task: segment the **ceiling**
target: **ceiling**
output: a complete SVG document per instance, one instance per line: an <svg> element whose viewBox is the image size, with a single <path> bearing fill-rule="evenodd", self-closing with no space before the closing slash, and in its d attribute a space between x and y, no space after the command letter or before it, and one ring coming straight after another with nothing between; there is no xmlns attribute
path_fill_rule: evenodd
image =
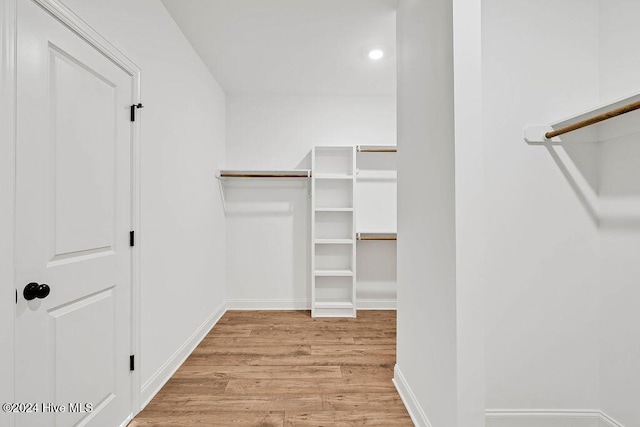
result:
<svg viewBox="0 0 640 427"><path fill-rule="evenodd" d="M227 94L329 96L394 96L396 87L395 16L397 0L162 0L167 9ZM367 55L372 48L381 48L386 55L379 61L371 61Z"/></svg>

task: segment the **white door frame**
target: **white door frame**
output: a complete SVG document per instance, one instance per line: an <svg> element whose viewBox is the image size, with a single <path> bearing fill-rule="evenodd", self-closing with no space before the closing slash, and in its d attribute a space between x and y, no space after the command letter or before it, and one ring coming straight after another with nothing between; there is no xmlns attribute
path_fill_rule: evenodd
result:
<svg viewBox="0 0 640 427"><path fill-rule="evenodd" d="M16 289L14 272L15 258L15 195L16 157L16 59L17 37L16 18L17 0L0 0L0 272L0 403L14 402L15 301ZM141 225L140 210L141 191L140 182L141 159L140 152L140 119L132 125L132 199L131 226L136 232L136 244L132 249L132 278L131 297L132 311L131 350L136 356L136 368L132 374L132 416L141 410L140 341L140 229ZM36 3L94 47L133 78L133 99L135 103L140 102L140 68L72 11L57 0L30 0ZM0 411L0 425L14 426L12 415Z"/></svg>

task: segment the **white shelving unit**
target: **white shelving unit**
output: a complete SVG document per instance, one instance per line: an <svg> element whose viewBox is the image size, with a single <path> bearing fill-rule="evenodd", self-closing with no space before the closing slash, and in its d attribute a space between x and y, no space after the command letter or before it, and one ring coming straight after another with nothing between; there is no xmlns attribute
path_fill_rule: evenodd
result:
<svg viewBox="0 0 640 427"><path fill-rule="evenodd" d="M312 317L356 317L355 295L356 266L355 202L355 147L340 147L318 146L313 149L312 158L312 187L311 232Z"/></svg>

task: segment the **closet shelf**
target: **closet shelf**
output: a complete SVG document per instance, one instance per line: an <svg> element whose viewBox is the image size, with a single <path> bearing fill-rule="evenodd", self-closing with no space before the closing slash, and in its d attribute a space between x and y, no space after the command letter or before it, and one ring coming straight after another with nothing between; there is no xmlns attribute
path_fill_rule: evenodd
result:
<svg viewBox="0 0 640 427"><path fill-rule="evenodd" d="M381 170L359 169L356 178L360 181L372 180L373 181L393 181L397 180L397 171L393 170Z"/></svg>
<svg viewBox="0 0 640 427"><path fill-rule="evenodd" d="M561 135L580 130L580 142L600 142L640 131L638 116L627 114L640 109L640 93L612 102L548 125L528 126L524 128L524 138L527 143L534 144L541 144L547 142L561 142Z"/></svg>
<svg viewBox="0 0 640 427"><path fill-rule="evenodd" d="M338 207L334 208L328 207L319 207L314 209L317 212L353 212L354 208L342 208Z"/></svg>
<svg viewBox="0 0 640 427"><path fill-rule="evenodd" d="M353 275L353 271L347 270L315 270L315 276L318 277L352 277Z"/></svg>
<svg viewBox="0 0 640 427"><path fill-rule="evenodd" d="M393 241L397 240L397 233L393 232L357 232L357 240L364 241L378 240L381 241Z"/></svg>
<svg viewBox="0 0 640 427"><path fill-rule="evenodd" d="M368 153L397 153L397 146L387 145L356 145L357 152Z"/></svg>
<svg viewBox="0 0 640 427"><path fill-rule="evenodd" d="M352 239L316 239L315 242L317 244L343 244L345 245L354 243Z"/></svg>
<svg viewBox="0 0 640 427"><path fill-rule="evenodd" d="M320 180L350 180L354 178L354 176L353 175L341 174L316 174L315 173L314 178Z"/></svg>
<svg viewBox="0 0 640 427"><path fill-rule="evenodd" d="M353 307L353 303L346 301L341 301L337 300L335 301L316 301L316 308L321 309L352 309Z"/></svg>
<svg viewBox="0 0 640 427"><path fill-rule="evenodd" d="M289 170L221 170L216 174L216 178L220 179L223 178L310 178L312 175L311 170L305 169L293 169Z"/></svg>

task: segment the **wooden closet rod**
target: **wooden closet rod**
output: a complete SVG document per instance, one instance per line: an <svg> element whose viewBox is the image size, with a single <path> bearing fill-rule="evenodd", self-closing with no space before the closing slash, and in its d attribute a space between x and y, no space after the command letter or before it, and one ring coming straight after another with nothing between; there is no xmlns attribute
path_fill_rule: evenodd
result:
<svg viewBox="0 0 640 427"><path fill-rule="evenodd" d="M252 174L230 173L221 173L219 177L227 177L250 178L309 178L311 175L295 174Z"/></svg>
<svg viewBox="0 0 640 427"><path fill-rule="evenodd" d="M379 146L380 147L372 146L358 146L357 149L358 152L377 152L381 153L392 152L397 152L397 147Z"/></svg>
<svg viewBox="0 0 640 427"><path fill-rule="evenodd" d="M369 241L370 240L374 240L393 241L397 240L397 235L395 234L376 234L362 233L358 233L357 236L357 240L361 240L361 241L365 240Z"/></svg>
<svg viewBox="0 0 640 427"><path fill-rule="evenodd" d="M560 129L545 133L545 138L550 139L588 126L628 113L640 109L640 101L615 109L592 118L581 121L572 125L561 128Z"/></svg>

